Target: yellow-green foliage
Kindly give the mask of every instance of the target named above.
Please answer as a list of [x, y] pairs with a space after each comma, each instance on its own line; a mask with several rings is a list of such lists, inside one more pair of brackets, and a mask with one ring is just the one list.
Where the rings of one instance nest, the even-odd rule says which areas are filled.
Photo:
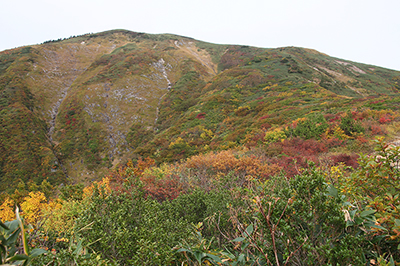
[[273, 143], [273, 142], [282, 141], [287, 138], [286, 134], [285, 133], [282, 129], [278, 128], [276, 128], [274, 129], [269, 131], [265, 133], [265, 135], [264, 139], [267, 145], [268, 144]]
[[83, 211], [85, 204], [81, 202], [72, 200], [64, 201], [60, 200], [58, 203], [57, 208], [44, 210], [44, 215], [45, 219], [43, 226], [44, 230], [57, 232], [62, 235], [63, 234], [67, 234], [67, 235], [71, 234], [74, 229], [75, 220], [79, 213]]

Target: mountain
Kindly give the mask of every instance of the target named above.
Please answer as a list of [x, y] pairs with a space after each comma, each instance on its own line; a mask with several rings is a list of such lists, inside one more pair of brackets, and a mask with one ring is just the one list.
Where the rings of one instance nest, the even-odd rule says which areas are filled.
[[0, 52], [0, 166], [1, 190], [6, 191], [16, 187], [20, 181], [39, 183], [46, 179], [53, 184], [72, 182], [90, 182], [105, 173], [111, 168], [130, 159], [150, 156], [158, 162], [172, 162], [204, 152], [222, 150], [243, 146], [250, 148], [264, 143], [266, 133], [288, 125], [312, 113], [323, 113], [326, 117], [352, 110], [367, 108], [374, 110], [397, 110], [399, 106], [400, 72], [379, 67], [335, 58], [311, 49], [288, 47], [269, 49], [232, 45], [218, 45], [169, 34], [149, 34], [120, 30], [114, 30], [95, 34], [88, 34]]

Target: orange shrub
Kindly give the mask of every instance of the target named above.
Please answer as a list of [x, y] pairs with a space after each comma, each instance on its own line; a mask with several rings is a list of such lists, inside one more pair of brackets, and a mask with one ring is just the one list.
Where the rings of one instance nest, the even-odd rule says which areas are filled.
[[274, 164], [270, 165], [261, 159], [254, 156], [249, 156], [241, 155], [233, 150], [228, 150], [215, 153], [211, 153], [194, 156], [186, 160], [185, 165], [188, 168], [199, 171], [209, 171], [209, 178], [213, 178], [213, 175], [223, 174], [227, 174], [234, 171], [234, 174], [243, 178], [252, 176], [251, 177], [264, 179], [279, 172], [281, 168]]

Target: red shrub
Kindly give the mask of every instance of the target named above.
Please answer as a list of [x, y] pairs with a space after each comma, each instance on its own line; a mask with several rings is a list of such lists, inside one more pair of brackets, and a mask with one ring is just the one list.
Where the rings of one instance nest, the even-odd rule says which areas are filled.
[[317, 164], [318, 163], [317, 156], [322, 153], [328, 150], [325, 144], [317, 141], [313, 139], [306, 140], [299, 138], [294, 138], [292, 139], [287, 139], [282, 142], [277, 142], [272, 144], [268, 146], [267, 154], [270, 153], [270, 155], [275, 156], [274, 158], [270, 159], [270, 163], [274, 163], [283, 168], [283, 169], [288, 177], [292, 177], [299, 174], [299, 169], [309, 167], [307, 162], [311, 161]]
[[357, 160], [359, 156], [356, 154], [349, 155], [345, 154], [338, 154], [340, 155], [335, 155], [331, 156], [331, 160], [333, 161], [334, 165], [336, 165], [340, 163], [344, 163], [345, 165], [350, 166], [354, 168], [358, 168], [358, 164]]
[[370, 126], [371, 134], [374, 135], [385, 135], [386, 133], [387, 132], [383, 129], [382, 128], [381, 126], [377, 125], [372, 125]]
[[249, 138], [245, 144], [248, 148], [257, 146], [258, 144], [262, 144], [264, 140], [265, 134], [265, 132], [257, 132], [259, 133], [255, 133], [252, 137]]
[[390, 115], [386, 115], [384, 116], [379, 119], [379, 123], [381, 124], [385, 124], [391, 122], [392, 120], [391, 116]]
[[366, 143], [369, 141], [363, 136], [359, 136], [355, 139], [357, 139], [357, 142], [358, 140], [361, 144]]
[[344, 146], [346, 143], [346, 141], [338, 139], [339, 138], [334, 137], [333, 138], [327, 139], [325, 139], [323, 140], [325, 144], [328, 148], [338, 147], [340, 146]]
[[311, 139], [305, 140], [301, 138], [294, 138], [290, 139], [286, 139], [286, 140], [282, 142], [283, 151], [286, 155], [293, 156], [312, 156], [327, 151], [327, 147], [321, 142], [316, 141], [318, 140]]
[[266, 130], [267, 130], [272, 127], [269, 123], [263, 123], [260, 127], [261, 129]]
[[206, 114], [205, 112], [201, 112], [203, 113], [199, 113], [196, 117], [196, 119], [204, 119]]
[[313, 162], [318, 165], [318, 161], [315, 156], [284, 156], [280, 158], [274, 157], [276, 158], [271, 159], [270, 163], [272, 163], [276, 164], [281, 167], [287, 177], [293, 177], [296, 175], [300, 174], [301, 169], [308, 168], [308, 162]]
[[336, 117], [330, 119], [329, 122], [331, 122], [331, 123], [341, 119], [342, 118], [338, 115], [334, 116]]
[[146, 197], [150, 196], [160, 202], [167, 200], [172, 200], [178, 197], [182, 190], [182, 186], [178, 180], [169, 176], [164, 179], [158, 179], [151, 177], [143, 178], [142, 181], [144, 183], [144, 187], [143, 187]]

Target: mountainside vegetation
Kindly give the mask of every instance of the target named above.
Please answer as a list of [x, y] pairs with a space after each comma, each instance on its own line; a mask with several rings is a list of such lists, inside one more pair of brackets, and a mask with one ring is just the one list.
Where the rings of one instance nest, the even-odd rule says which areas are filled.
[[[398, 169], [400, 114], [400, 72], [332, 57], [311, 49], [291, 47], [269, 49], [235, 45], [218, 45], [170, 34], [149, 34], [118, 30], [60, 39], [0, 52], [0, 208], [1, 232], [4, 239], [0, 253], [3, 263], [16, 260], [39, 265], [88, 265], [261, 265], [395, 265], [400, 262], [399, 243], [400, 231]], [[19, 233], [31, 246], [21, 251], [17, 237]], [[23, 220], [15, 217], [15, 206], [19, 206]], [[24, 231], [22, 222], [31, 229]]]

